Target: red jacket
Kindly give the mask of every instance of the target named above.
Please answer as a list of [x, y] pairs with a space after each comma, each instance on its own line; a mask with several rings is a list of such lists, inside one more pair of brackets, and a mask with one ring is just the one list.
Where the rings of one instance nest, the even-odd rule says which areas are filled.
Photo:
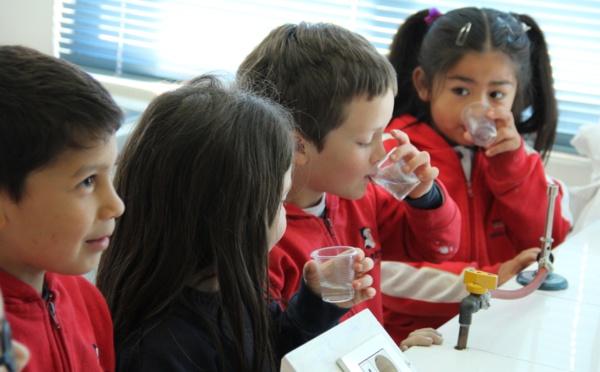
[[46, 285], [50, 295], [47, 302], [30, 286], [0, 269], [0, 285], [4, 296], [6, 317], [12, 328], [13, 338], [27, 346], [31, 354], [31, 358], [24, 371], [115, 371], [115, 359], [112, 322], [106, 302], [94, 285], [81, 276], [65, 276], [47, 272], [45, 277]]
[[[413, 330], [425, 327], [438, 327], [459, 313], [459, 303], [468, 294], [462, 281], [462, 273], [465, 268], [470, 267], [497, 274], [500, 264], [515, 257], [518, 253], [528, 248], [541, 246], [540, 239], [544, 234], [547, 203], [547, 185], [550, 181], [547, 177], [540, 156], [532, 151], [528, 155], [523, 144], [518, 150], [487, 158], [481, 149], [477, 149], [472, 163], [471, 182], [466, 181], [459, 156], [446, 140], [425, 123], [416, 123], [412, 116], [406, 115], [392, 120], [386, 130], [399, 129], [406, 133], [415, 147], [430, 154], [432, 165], [440, 169], [439, 177], [460, 209], [462, 221], [459, 252], [450, 260], [438, 265], [425, 263], [409, 265], [396, 262], [384, 262], [382, 268], [385, 321], [386, 329], [397, 342], [401, 341]], [[555, 205], [552, 234], [554, 247], [564, 240], [571, 227], [566, 206], [562, 205], [564, 188], [560, 188]], [[383, 143], [388, 150], [395, 146], [395, 140]]]
[[[326, 194], [326, 214], [325, 219], [306, 213], [294, 204], [286, 203], [287, 219], [287, 228], [283, 237], [270, 254], [269, 262], [271, 287], [274, 296], [287, 300], [299, 287], [303, 268], [306, 262], [311, 259], [310, 253], [318, 248], [336, 245], [346, 245], [360, 248], [375, 261], [375, 267], [368, 273], [374, 278], [373, 286], [377, 291], [377, 296], [356, 306], [342, 319], [346, 319], [368, 307], [378, 319], [383, 322], [381, 293], [380, 289], [380, 268], [381, 258], [414, 261], [424, 260], [438, 262], [448, 259], [455, 254], [459, 237], [460, 215], [456, 206], [450, 199], [446, 198], [442, 206], [434, 210], [423, 210], [412, 207], [404, 202], [399, 202], [383, 189], [370, 184], [364, 197], [358, 200], [349, 200]], [[446, 195], [444, 187], [440, 185], [442, 192]]]

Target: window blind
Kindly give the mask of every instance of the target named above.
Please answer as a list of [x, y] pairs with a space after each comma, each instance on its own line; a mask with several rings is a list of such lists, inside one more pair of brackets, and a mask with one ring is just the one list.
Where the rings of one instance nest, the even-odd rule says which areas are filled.
[[80, 65], [105, 69], [116, 75], [129, 74], [178, 80], [188, 78], [202, 72], [217, 70], [234, 71], [245, 56], [267, 35], [270, 30], [283, 23], [306, 21], [324, 21], [336, 23], [352, 29], [357, 7], [346, 0], [312, 1], [216, 0], [67, 0], [62, 2], [61, 26], [59, 48], [61, 57]]
[[[311, 1], [305, 0], [63, 0], [60, 21], [59, 53], [61, 57], [84, 67], [104, 70], [110, 75], [175, 80], [182, 80], [207, 71], [234, 71], [245, 56], [275, 27], [283, 23], [304, 21], [336, 23], [362, 34], [385, 55], [395, 32], [406, 17], [421, 9], [436, 7], [443, 13], [455, 8], [475, 5], [468, 1], [377, 0], [366, 1], [334, 0]], [[600, 66], [600, 2], [596, 0], [529, 0], [481, 1], [476, 6], [528, 14], [538, 22], [544, 31], [549, 46], [560, 113], [558, 144], [566, 144], [582, 124], [600, 124], [600, 75], [597, 71]]]

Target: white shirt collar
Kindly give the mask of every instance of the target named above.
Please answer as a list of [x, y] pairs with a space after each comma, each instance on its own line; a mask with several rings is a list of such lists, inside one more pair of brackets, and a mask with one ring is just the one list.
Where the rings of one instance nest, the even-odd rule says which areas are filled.
[[306, 213], [314, 215], [318, 217], [322, 217], [324, 210], [325, 212], [325, 204], [326, 194], [324, 193], [321, 199], [317, 205], [302, 210]]

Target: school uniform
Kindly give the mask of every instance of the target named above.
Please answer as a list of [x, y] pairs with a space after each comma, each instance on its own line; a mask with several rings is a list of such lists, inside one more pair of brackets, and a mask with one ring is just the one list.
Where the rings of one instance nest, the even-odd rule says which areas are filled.
[[[287, 228], [283, 237], [271, 252], [269, 259], [269, 273], [274, 297], [288, 299], [297, 288], [305, 262], [311, 260], [310, 254], [313, 250], [327, 246], [342, 245], [356, 247], [362, 249], [367, 257], [371, 257], [375, 263], [374, 268], [368, 272], [373, 278], [373, 286], [377, 291], [375, 297], [356, 305], [352, 309], [342, 320], [368, 308], [383, 325], [382, 297], [379, 289], [381, 277], [381, 260], [424, 261], [440, 262], [448, 259], [455, 254], [459, 244], [460, 215], [454, 202], [444, 196], [446, 192], [443, 185], [433, 185], [440, 192], [440, 198], [445, 199], [439, 208], [428, 210], [412, 206], [406, 201], [399, 202], [381, 187], [369, 184], [364, 197], [357, 200], [347, 200], [331, 194], [325, 194], [325, 209], [322, 216], [309, 213], [290, 203], [285, 203], [287, 215]], [[414, 202], [419, 203], [418, 198]]]
[[13, 338], [23, 344], [30, 350], [31, 358], [23, 371], [115, 371], [115, 362], [112, 323], [109, 311], [105, 299], [93, 284], [82, 276], [67, 276], [46, 272], [44, 296], [41, 296], [30, 286], [0, 269], [0, 285], [4, 298], [6, 318], [11, 324]]
[[[175, 301], [169, 310], [169, 314], [163, 322], [148, 331], [141, 330], [117, 352], [117, 371], [193, 371], [197, 370], [208, 371], [222, 371], [220, 361], [224, 359], [224, 371], [235, 371], [234, 358], [234, 347], [231, 339], [230, 324], [223, 316], [215, 299], [215, 294], [195, 290], [188, 288], [185, 295], [193, 299], [194, 306], [191, 310], [181, 299]], [[290, 300], [288, 309], [284, 312], [275, 301], [270, 303], [269, 310], [273, 318], [274, 338], [272, 344], [275, 348], [277, 371], [281, 359], [287, 353], [336, 325], [340, 317], [349, 310], [324, 302], [303, 283], [300, 289]], [[248, 315], [244, 313], [246, 324], [247, 336], [243, 341], [246, 352], [247, 360], [252, 361], [254, 357], [252, 346], [252, 329]], [[218, 336], [223, 348], [223, 354], [220, 354], [212, 337], [198, 314], [203, 314], [203, 318], [218, 329]]]
[[[500, 264], [515, 257], [520, 252], [531, 247], [540, 247], [540, 240], [545, 230], [548, 182], [554, 182], [547, 177], [541, 158], [535, 151], [527, 149], [523, 142], [518, 150], [487, 158], [481, 148], [453, 147], [431, 127], [409, 115], [405, 115], [392, 120], [386, 130], [399, 129], [406, 133], [415, 147], [430, 154], [432, 166], [440, 168], [439, 177], [458, 206], [462, 219], [460, 245], [457, 254], [448, 261], [437, 265], [428, 263], [410, 264], [395, 262], [384, 262], [382, 272], [382, 289], [386, 329], [398, 343], [416, 329], [426, 327], [439, 327], [458, 313], [460, 301], [468, 295], [462, 282], [462, 273], [465, 268], [470, 267], [497, 274]], [[564, 189], [560, 183], [554, 211], [552, 235], [555, 247], [563, 241], [571, 228], [570, 214], [565, 202]], [[386, 148], [393, 148], [395, 141], [385, 141]]]

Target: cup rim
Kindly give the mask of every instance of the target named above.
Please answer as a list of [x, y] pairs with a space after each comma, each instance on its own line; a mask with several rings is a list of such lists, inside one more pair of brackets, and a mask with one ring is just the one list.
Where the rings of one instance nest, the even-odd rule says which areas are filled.
[[[331, 246], [327, 247], [323, 247], [315, 250], [310, 254], [312, 258], [324, 258], [345, 257], [349, 256], [352, 257], [358, 254], [359, 248], [350, 246]], [[318, 254], [322, 252], [329, 250], [334, 250], [334, 249], [339, 251], [341, 253], [333, 254]], [[353, 252], [342, 253], [350, 250]]]
[[[376, 168], [378, 170], [380, 170], [382, 166], [389, 158], [393, 151], [394, 152], [398, 147], [396, 146], [389, 151], [388, 151], [384, 157], [377, 163]], [[395, 162], [403, 162], [403, 160], [401, 159], [399, 159]]]
[[484, 115], [487, 119], [487, 114], [488, 110], [492, 108], [492, 105], [489, 104], [483, 101], [477, 100], [479, 101], [473, 101], [468, 104], [464, 106], [461, 112], [461, 119], [464, 125], [466, 126], [467, 124], [467, 120], [466, 116], [468, 110], [473, 108], [475, 106], [479, 106], [479, 105], [486, 109], [486, 115]]
[[[391, 162], [387, 167], [381, 167], [389, 158], [392, 152], [399, 148], [396, 146], [385, 155], [383, 159], [379, 161], [376, 165], [376, 170], [375, 174], [369, 176], [372, 181], [381, 186], [382, 186], [381, 181], [382, 177], [381, 177], [383, 169], [391, 166], [397, 164], [402, 168], [406, 163], [402, 157], [393, 162]], [[407, 173], [400, 169], [400, 171], [404, 176], [406, 178], [414, 179], [414, 182], [409, 183], [417, 185], [421, 182], [413, 172]], [[382, 178], [387, 181], [391, 181], [387, 176]], [[390, 183], [398, 183], [397, 181], [393, 181]]]

